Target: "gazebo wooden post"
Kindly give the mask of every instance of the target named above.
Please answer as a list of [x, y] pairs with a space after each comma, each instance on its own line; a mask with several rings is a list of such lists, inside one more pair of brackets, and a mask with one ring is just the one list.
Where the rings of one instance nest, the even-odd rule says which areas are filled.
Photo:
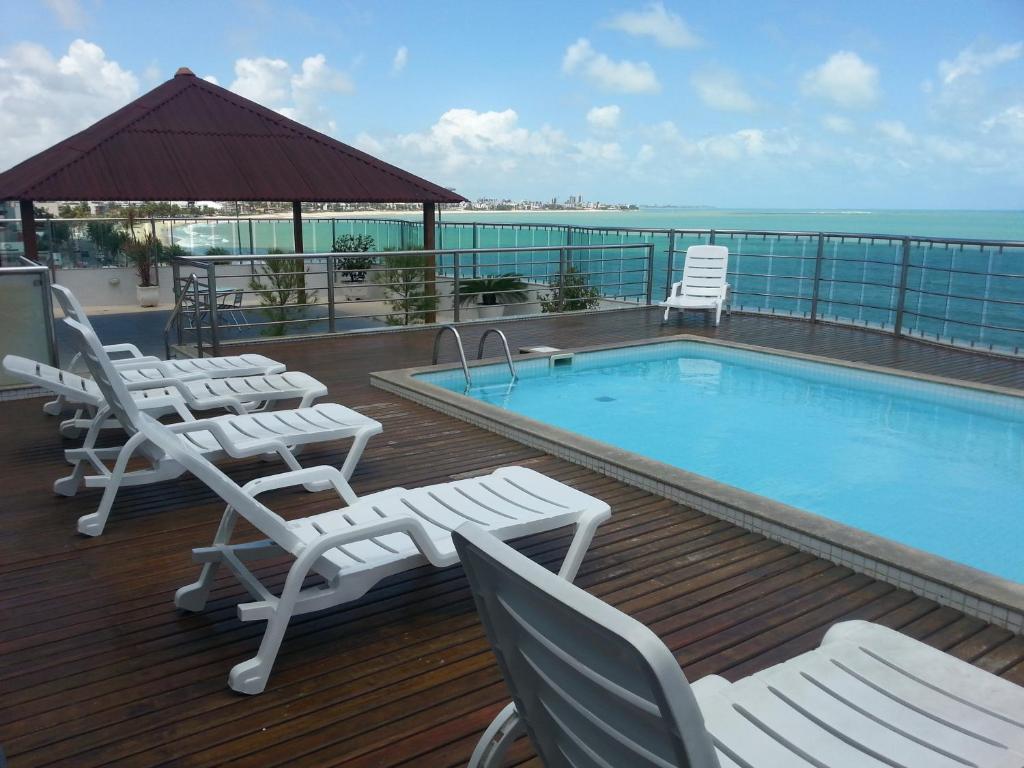
[[[436, 296], [436, 254], [432, 252], [435, 247], [435, 202], [423, 202], [423, 246], [426, 251], [431, 251], [427, 254], [424, 272], [425, 293], [427, 297]], [[436, 307], [432, 307], [424, 314], [424, 322], [429, 323], [435, 323], [437, 319]]]
[[301, 255], [304, 251], [303, 244], [302, 221], [301, 203], [298, 201], [293, 201], [293, 223], [294, 245], [294, 252]]
[[38, 247], [35, 228], [34, 205], [32, 200], [19, 200], [19, 205], [22, 230], [22, 239], [23, 243], [24, 257], [32, 261], [38, 261]]

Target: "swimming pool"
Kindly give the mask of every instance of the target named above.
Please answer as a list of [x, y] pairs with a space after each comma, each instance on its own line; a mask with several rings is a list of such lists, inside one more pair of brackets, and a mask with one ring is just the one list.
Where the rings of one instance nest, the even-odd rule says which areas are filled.
[[1024, 577], [1024, 399], [1010, 396], [701, 342], [675, 341], [578, 354], [560, 366], [538, 358], [519, 363], [519, 381], [510, 385], [508, 369], [497, 365], [473, 368], [474, 387], [467, 391], [461, 369], [418, 374], [416, 378], [489, 404], [814, 514], [1020, 583]]

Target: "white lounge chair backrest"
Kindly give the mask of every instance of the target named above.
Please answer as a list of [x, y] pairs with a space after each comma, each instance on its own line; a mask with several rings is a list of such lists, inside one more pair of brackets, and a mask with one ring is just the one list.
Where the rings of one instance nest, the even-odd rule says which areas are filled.
[[109, 406], [129, 435], [141, 432], [145, 440], [163, 454], [179, 464], [203, 482], [227, 503], [241, 513], [251, 523], [283, 548], [290, 551], [301, 545], [294, 532], [289, 529], [285, 520], [245, 492], [232, 480], [197, 450], [190, 450], [186, 443], [189, 437], [177, 435], [164, 425], [138, 410], [123, 381], [111, 364], [98, 338], [92, 330], [69, 318], [67, 323], [73, 332], [77, 347]]
[[69, 289], [61, 285], [54, 283], [51, 287], [52, 294], [59, 304], [66, 318], [76, 321], [81, 324], [87, 326], [91, 329], [92, 325], [84, 309], [78, 300]]
[[116, 370], [94, 331], [90, 326], [69, 317], [64, 322], [71, 329], [77, 352], [80, 354], [111, 411], [126, 432], [131, 435], [138, 431], [140, 413], [133, 400], [120, 373]]
[[683, 295], [696, 297], [719, 298], [727, 281], [728, 250], [725, 246], [696, 245], [687, 248], [682, 279]]
[[470, 523], [454, 532], [454, 542], [468, 577], [478, 610], [517, 710], [544, 765], [553, 768], [679, 766], [689, 768], [718, 768], [719, 763], [695, 698], [673, 655], [651, 630], [518, 553]]

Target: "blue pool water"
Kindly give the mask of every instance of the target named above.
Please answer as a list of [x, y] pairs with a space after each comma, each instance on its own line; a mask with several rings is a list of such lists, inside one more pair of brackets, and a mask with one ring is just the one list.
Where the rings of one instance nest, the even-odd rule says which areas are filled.
[[[695, 342], [673, 342], [577, 355], [571, 367], [550, 369], [546, 359], [521, 363], [519, 383], [509, 385], [507, 367], [474, 368], [474, 387], [466, 394], [496, 406], [936, 554], [1024, 583], [1024, 399], [997, 395]], [[462, 393], [465, 389], [461, 370], [422, 375], [424, 380]]]

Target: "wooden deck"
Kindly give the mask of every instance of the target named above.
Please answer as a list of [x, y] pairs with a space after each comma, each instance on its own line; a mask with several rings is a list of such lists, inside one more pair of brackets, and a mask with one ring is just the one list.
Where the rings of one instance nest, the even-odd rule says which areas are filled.
[[[253, 698], [235, 695], [225, 686], [229, 667], [254, 653], [263, 625], [242, 625], [232, 609], [242, 590], [225, 574], [205, 614], [185, 615], [173, 609], [172, 593], [197, 574], [188, 550], [211, 540], [223, 506], [193, 478], [124, 492], [101, 539], [86, 539], [74, 533], [75, 518], [96, 508], [95, 490], [67, 499], [53, 496], [49, 485], [64, 469], [55, 420], [41, 415], [39, 399], [0, 404], [4, 532], [0, 542], [0, 742], [12, 766], [279, 766], [463, 766], [480, 732], [506, 698], [459, 568], [416, 571], [391, 578], [355, 604], [293, 621], [266, 693]], [[357, 492], [442, 481], [508, 464], [525, 464], [606, 500], [614, 507], [581, 569], [578, 583], [652, 627], [670, 645], [691, 680], [713, 672], [734, 679], [814, 647], [830, 623], [856, 617], [887, 624], [1014, 681], [1024, 684], [1024, 638], [929, 601], [369, 387], [369, 371], [428, 363], [432, 333], [410, 332], [260, 346], [259, 351], [323, 379], [335, 398], [383, 422], [386, 431], [372, 441], [352, 481]], [[536, 343], [567, 347], [686, 331], [1024, 389], [1024, 363], [947, 350], [865, 331], [738, 315], [714, 330], [695, 319], [661, 328], [655, 311], [637, 311], [509, 323], [504, 327], [514, 346]], [[555, 533], [518, 541], [518, 548], [552, 568], [560, 561], [569, 537]], [[325, 509], [329, 498], [301, 493], [274, 496], [275, 508], [295, 515]], [[274, 466], [243, 461], [228, 467], [243, 482]], [[339, 463], [343, 448], [331, 447], [304, 455], [305, 463]], [[270, 563], [265, 573], [283, 575], [284, 563]], [[478, 329], [466, 329], [467, 341], [475, 345]], [[516, 759], [530, 762], [527, 744]]]

